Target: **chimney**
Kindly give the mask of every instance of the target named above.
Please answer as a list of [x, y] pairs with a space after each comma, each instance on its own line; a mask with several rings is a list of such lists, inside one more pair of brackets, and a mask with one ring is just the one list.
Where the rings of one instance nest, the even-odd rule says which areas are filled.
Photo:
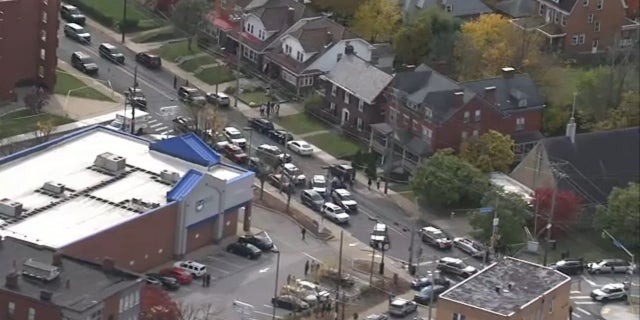
[[293, 25], [295, 21], [295, 10], [293, 7], [289, 7], [288, 9], [287, 16], [287, 21], [289, 26]]
[[500, 70], [502, 70], [502, 74], [504, 79], [509, 79], [513, 78], [514, 72], [515, 74], [515, 69], [511, 67], [505, 67]]
[[461, 90], [454, 92], [455, 100], [455, 107], [458, 107], [463, 105], [464, 103], [464, 90]]
[[344, 49], [345, 55], [351, 55], [355, 53], [354, 47], [349, 43], [348, 42], [345, 46], [345, 51]]
[[575, 143], [576, 127], [577, 127], [574, 117], [571, 117], [568, 124], [567, 123], [566, 132], [566, 136], [569, 137], [572, 144]]
[[103, 259], [102, 268], [104, 272], [110, 272], [114, 270], [115, 268], [115, 261], [112, 259], [114, 258], [106, 257]]
[[501, 292], [501, 290], [500, 286], [495, 286], [495, 291], [499, 296]]
[[17, 289], [18, 287], [18, 280], [19, 276], [18, 273], [14, 272], [12, 272], [6, 275], [6, 280], [5, 287], [9, 289]]
[[325, 45], [330, 45], [333, 41], [333, 35], [331, 31], [327, 31], [326, 34]]
[[52, 264], [53, 266], [60, 267], [62, 264], [62, 254], [59, 252], [55, 252], [52, 257]]
[[488, 102], [492, 104], [495, 104], [496, 102], [496, 87], [494, 86], [484, 87], [484, 99]]

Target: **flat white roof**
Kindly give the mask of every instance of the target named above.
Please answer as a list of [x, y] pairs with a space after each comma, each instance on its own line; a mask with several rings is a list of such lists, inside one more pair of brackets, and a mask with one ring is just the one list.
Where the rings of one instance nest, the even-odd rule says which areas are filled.
[[[118, 207], [134, 198], [139, 199], [145, 202], [166, 205], [166, 194], [172, 187], [155, 181], [153, 173], [159, 174], [163, 170], [175, 171], [182, 176], [191, 167], [203, 172], [207, 170], [185, 161], [149, 150], [149, 143], [100, 128], [63, 141], [44, 150], [36, 152], [0, 166], [0, 198], [8, 198], [23, 204], [25, 218], [16, 222], [5, 216], [0, 216], [0, 235], [7, 235], [55, 248], [59, 248], [108, 228], [139, 216], [140, 212]], [[84, 196], [79, 196], [37, 213], [33, 210], [61, 200], [36, 191], [49, 181], [62, 184], [74, 191], [66, 192], [67, 196], [73, 193], [112, 179], [112, 176], [92, 170], [95, 157], [106, 152], [126, 158], [126, 164], [144, 170], [131, 172], [122, 179], [108, 183]], [[211, 174], [217, 177], [222, 176], [234, 177], [242, 173], [232, 168], [216, 166]]]

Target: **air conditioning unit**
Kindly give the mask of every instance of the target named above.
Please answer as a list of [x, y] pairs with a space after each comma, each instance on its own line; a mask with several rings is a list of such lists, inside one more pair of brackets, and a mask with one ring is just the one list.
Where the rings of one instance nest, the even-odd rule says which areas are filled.
[[107, 152], [106, 152], [97, 156], [93, 164], [97, 167], [105, 170], [112, 173], [119, 173], [125, 170], [126, 166], [126, 158]]
[[164, 182], [172, 184], [177, 183], [180, 179], [180, 175], [179, 173], [167, 170], [162, 170], [160, 176], [161, 180]]
[[17, 202], [7, 198], [2, 198], [4, 199], [0, 199], [0, 214], [7, 215], [5, 216], [19, 217], [21, 214], [23, 210], [23, 204], [19, 202]]
[[60, 194], [64, 193], [65, 189], [65, 185], [64, 185], [60, 183], [51, 182], [47, 182], [43, 185], [42, 189], [48, 192], [55, 194]]

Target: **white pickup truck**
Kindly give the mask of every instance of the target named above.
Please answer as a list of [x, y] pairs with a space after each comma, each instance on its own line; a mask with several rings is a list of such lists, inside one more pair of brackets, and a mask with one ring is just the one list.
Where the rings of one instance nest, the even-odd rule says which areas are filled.
[[132, 132], [131, 127], [133, 124], [134, 128], [133, 132], [138, 135], [146, 133], [149, 127], [149, 122], [151, 118], [148, 113], [140, 110], [135, 110], [135, 115], [132, 110], [128, 109], [128, 110], [116, 113], [115, 119], [108, 126], [116, 129], [127, 132]]

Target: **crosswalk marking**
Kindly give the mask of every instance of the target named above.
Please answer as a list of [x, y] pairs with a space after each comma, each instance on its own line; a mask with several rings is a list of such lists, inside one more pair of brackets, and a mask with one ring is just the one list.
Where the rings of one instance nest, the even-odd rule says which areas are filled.
[[165, 126], [161, 123], [157, 122], [158, 123], [153, 123], [149, 125], [151, 128], [155, 128], [161, 126], [167, 127]]
[[574, 294], [578, 294], [582, 292], [578, 290], [577, 290], [572, 290], [571, 293]]
[[574, 301], [573, 303], [577, 305], [587, 305], [596, 304], [595, 302], [591, 301]]
[[592, 297], [588, 296], [571, 296], [572, 299], [589, 299]]
[[161, 132], [160, 134], [165, 135], [173, 133], [173, 131], [171, 128], [170, 130], [166, 130]]
[[581, 318], [581, 315], [575, 312], [573, 312], [572, 315], [574, 318]]
[[586, 315], [591, 315], [591, 313], [580, 307], [578, 307], [575, 309], [585, 314]]

